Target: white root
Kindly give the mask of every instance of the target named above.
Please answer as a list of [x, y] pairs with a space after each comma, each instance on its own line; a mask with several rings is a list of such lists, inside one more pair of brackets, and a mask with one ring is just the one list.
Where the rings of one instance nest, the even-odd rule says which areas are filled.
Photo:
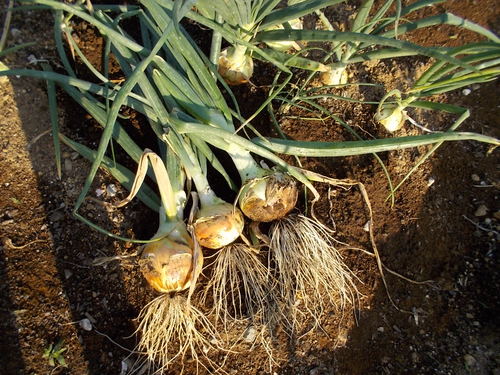
[[211, 314], [216, 322], [221, 322], [226, 330], [231, 321], [243, 321], [250, 320], [252, 325], [263, 325], [268, 326], [276, 323], [279, 315], [277, 297], [274, 292], [275, 281], [267, 267], [262, 262], [259, 256], [258, 251], [245, 244], [235, 243], [220, 249], [212, 266], [213, 271], [201, 297], [202, 303], [213, 299], [213, 309]]
[[[213, 270], [209, 281], [202, 294], [201, 299], [206, 305], [208, 300], [214, 305], [210, 314], [216, 323], [220, 324], [224, 332], [235, 331], [243, 332], [236, 341], [231, 343], [231, 347], [239, 341], [245, 342], [251, 345], [251, 349], [259, 346], [263, 348], [268, 358], [270, 366], [277, 363], [271, 341], [274, 328], [283, 317], [278, 300], [276, 282], [268, 268], [262, 263], [257, 250], [245, 244], [235, 243], [220, 249], [212, 266]], [[246, 337], [248, 330], [253, 330], [253, 338]]]
[[140, 334], [140, 340], [136, 349], [146, 355], [147, 359], [142, 358], [138, 360], [131, 370], [130, 374], [142, 373], [141, 369], [148, 367], [148, 372], [161, 373], [175, 360], [179, 360], [183, 364], [185, 359], [192, 358], [197, 366], [209, 367], [213, 370], [221, 367], [221, 364], [217, 365], [208, 357], [208, 353], [218, 350], [224, 350], [220, 345], [221, 341], [217, 332], [204, 313], [199, 310], [184, 297], [180, 295], [171, 296], [167, 294], [162, 294], [146, 305], [141, 311], [138, 318], [140, 322], [136, 332]]
[[332, 304], [342, 315], [349, 304], [353, 304], [357, 301], [358, 292], [353, 281], [354, 276], [342, 260], [341, 256], [335, 246], [337, 242], [333, 237], [330, 230], [317, 221], [295, 213], [275, 222], [271, 228], [270, 235], [270, 249], [271, 262], [275, 265], [280, 294], [291, 318], [289, 327], [293, 332], [302, 320], [301, 315], [306, 319], [313, 318], [315, 322], [315, 326], [319, 324], [322, 315], [328, 304]]

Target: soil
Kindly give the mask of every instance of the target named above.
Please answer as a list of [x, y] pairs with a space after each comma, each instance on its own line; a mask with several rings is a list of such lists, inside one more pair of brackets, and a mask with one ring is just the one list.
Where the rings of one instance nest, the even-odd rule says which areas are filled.
[[[474, 141], [443, 144], [397, 192], [394, 207], [390, 203], [386, 178], [379, 163], [371, 156], [301, 160], [304, 167], [335, 178], [348, 178], [365, 184], [374, 213], [373, 220], [376, 242], [385, 266], [413, 280], [433, 280], [427, 284], [417, 284], [385, 272], [386, 289], [373, 257], [358, 250], [341, 250], [346, 262], [358, 278], [357, 286], [362, 294], [353, 314], [341, 319], [332, 312], [326, 312], [322, 327], [292, 341], [279, 331], [275, 343], [276, 365], [270, 370], [263, 348], [239, 347], [240, 353], [230, 355], [225, 369], [231, 374], [500, 374], [499, 295], [500, 281], [497, 243], [500, 230], [498, 152]], [[15, 77], [1, 81], [0, 150], [0, 290], [0, 374], [120, 374], [122, 363], [136, 343], [136, 317], [141, 308], [154, 297], [133, 261], [111, 262], [103, 266], [92, 265], [95, 257], [131, 254], [138, 246], [108, 238], [75, 219], [71, 212], [89, 169], [89, 163], [64, 147], [62, 178], [56, 176], [45, 83], [35, 80]], [[317, 206], [317, 217], [336, 230], [337, 239], [372, 252], [367, 232], [363, 229], [370, 217], [358, 189], [343, 190], [317, 185], [323, 198]], [[35, 40], [36, 44], [3, 60], [12, 68], [29, 66], [29, 56], [47, 60], [59, 70], [51, 34], [51, 14], [29, 11], [26, 16], [15, 13], [8, 45]], [[472, 114], [460, 129], [499, 137], [498, 81], [471, 88], [470, 94], [456, 92], [438, 98], [470, 109]], [[156, 228], [156, 214], [136, 201], [120, 211], [108, 211], [88, 200], [82, 208], [83, 215], [111, 231], [135, 238], [149, 238]], [[350, 76], [366, 82], [383, 83], [389, 88], [402, 87], [415, 78], [416, 70], [428, 61], [424, 59], [402, 58], [390, 62], [363, 64], [349, 69]], [[283, 130], [290, 138], [324, 140], [352, 139], [332, 119], [323, 122], [290, 118], [308, 114], [293, 110], [279, 117]], [[100, 128], [67, 98], [59, 94], [59, 121], [65, 134], [95, 149]], [[494, 1], [455, 0], [424, 9], [426, 15], [446, 9], [498, 32], [500, 27]], [[330, 100], [325, 105], [367, 136], [388, 137], [372, 123], [373, 107]], [[476, 40], [473, 34], [444, 26], [413, 32], [410, 39], [417, 43], [447, 45]], [[394, 182], [399, 182], [428, 147], [380, 154]], [[250, 113], [265, 98], [270, 71], [259, 64], [253, 84], [234, 90], [241, 100], [253, 99], [243, 108]], [[98, 67], [102, 42], [94, 30], [76, 25], [81, 47]], [[436, 131], [451, 125], [454, 117], [414, 111], [411, 116]], [[104, 190], [108, 198], [113, 194], [110, 184], [116, 184], [117, 196], [123, 196], [124, 191], [106, 172], [100, 172], [90, 191]], [[50, 365], [43, 351], [60, 342], [67, 367]], [[148, 146], [148, 133], [140, 126], [142, 119], [136, 115], [128, 125], [142, 146]], [[177, 363], [167, 373], [194, 373], [195, 365], [188, 360], [184, 367]], [[329, 17], [354, 11], [359, 2], [327, 12]], [[264, 113], [253, 124], [265, 132], [268, 119]], [[362, 93], [366, 100], [379, 99], [383, 93], [376, 90]], [[397, 135], [419, 134], [421, 130], [408, 126]], [[91, 321], [91, 331], [82, 322], [82, 318]], [[214, 352], [215, 362], [222, 357]]]

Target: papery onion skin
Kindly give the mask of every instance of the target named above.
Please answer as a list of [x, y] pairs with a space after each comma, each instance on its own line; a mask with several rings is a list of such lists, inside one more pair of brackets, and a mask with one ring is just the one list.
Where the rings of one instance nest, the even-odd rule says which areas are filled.
[[149, 243], [144, 247], [139, 263], [141, 271], [151, 287], [160, 292], [168, 293], [181, 291], [189, 287], [193, 268], [192, 264], [193, 258], [192, 242], [190, 238], [186, 243], [177, 242], [166, 237], [157, 241]]
[[240, 85], [248, 82], [252, 76], [254, 67], [253, 60], [250, 56], [246, 55], [235, 57], [234, 51], [234, 47], [229, 47], [221, 52], [218, 61], [218, 71], [224, 79], [229, 85]]
[[397, 106], [388, 106], [384, 108], [374, 116], [375, 121], [376, 121], [384, 126], [386, 130], [390, 132], [394, 132], [398, 130], [403, 126], [406, 119], [406, 113], [401, 107]]
[[219, 249], [231, 243], [241, 235], [244, 225], [244, 219], [240, 210], [232, 205], [226, 202], [208, 206], [203, 208], [198, 212], [196, 221], [193, 226], [196, 237], [201, 246], [212, 249]]
[[248, 217], [254, 221], [261, 222], [270, 222], [282, 218], [294, 208], [296, 204], [298, 196], [298, 190], [296, 180], [287, 174], [278, 171], [261, 178], [256, 178], [251, 180], [245, 184], [240, 193], [239, 202], [242, 212]]

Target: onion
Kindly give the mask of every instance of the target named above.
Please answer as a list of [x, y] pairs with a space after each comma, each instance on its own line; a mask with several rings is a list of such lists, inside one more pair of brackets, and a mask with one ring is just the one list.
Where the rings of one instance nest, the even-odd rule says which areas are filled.
[[229, 244], [238, 238], [242, 233], [244, 225], [243, 215], [239, 209], [228, 203], [224, 202], [204, 207], [198, 212], [196, 220], [194, 224], [194, 232], [200, 245], [212, 249], [218, 249]]
[[220, 55], [218, 61], [218, 71], [228, 84], [233, 85], [239, 85], [248, 82], [253, 73], [253, 61], [251, 57], [245, 54], [247, 48], [243, 46], [237, 46], [235, 47], [229, 47], [223, 50]]
[[374, 119], [379, 123], [383, 125], [387, 131], [392, 132], [399, 130], [403, 125], [406, 119], [406, 113], [401, 106], [397, 105], [388, 105], [383, 107], [381, 111], [380, 110], [375, 114]]
[[252, 179], [247, 182], [240, 191], [239, 204], [242, 211], [246, 216], [255, 221], [260, 222], [269, 222], [283, 217], [294, 208], [298, 197], [298, 189], [296, 185], [296, 180], [287, 174], [280, 172], [274, 172], [265, 176]]
[[157, 241], [149, 243], [144, 247], [141, 258], [139, 262], [141, 271], [148, 282], [154, 289], [160, 292], [167, 293], [181, 291], [188, 288], [190, 284], [191, 275], [193, 270], [193, 257], [192, 242], [186, 232], [186, 238], [187, 242], [179, 242], [167, 237], [165, 237]]
[[320, 78], [321, 82], [326, 85], [337, 85], [346, 84], [348, 81], [348, 75], [344, 64], [334, 64], [330, 65], [327, 65], [327, 70], [321, 73]]

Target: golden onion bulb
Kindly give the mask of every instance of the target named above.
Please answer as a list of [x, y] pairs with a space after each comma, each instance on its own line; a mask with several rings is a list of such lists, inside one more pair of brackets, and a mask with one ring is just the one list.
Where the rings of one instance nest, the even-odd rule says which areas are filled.
[[348, 75], [345, 66], [328, 65], [326, 70], [320, 74], [320, 79], [323, 84], [328, 85], [337, 85], [346, 84], [348, 81]]
[[269, 222], [283, 217], [294, 208], [298, 197], [298, 190], [296, 180], [287, 174], [279, 172], [275, 172], [264, 177], [252, 179], [244, 185], [240, 193], [239, 202], [242, 212], [248, 217], [254, 221], [261, 222]]
[[193, 257], [192, 242], [190, 238], [187, 244], [174, 241], [167, 236], [157, 241], [149, 243], [144, 247], [139, 263], [141, 271], [148, 282], [156, 291], [167, 293], [181, 291], [190, 287], [190, 281], [193, 269]]
[[251, 57], [241, 52], [234, 47], [228, 47], [221, 52], [218, 61], [218, 71], [228, 84], [233, 85], [239, 85], [248, 82], [253, 74], [253, 61]]
[[207, 206], [203, 208], [198, 212], [197, 217], [193, 226], [196, 237], [201, 246], [212, 249], [218, 249], [231, 243], [241, 235], [244, 225], [244, 219], [240, 210], [229, 203], [225, 202]]
[[375, 114], [374, 119], [379, 123], [383, 125], [387, 131], [392, 132], [399, 130], [403, 125], [406, 119], [406, 114], [404, 110], [399, 106], [393, 105], [391, 106], [386, 106], [380, 111]]

